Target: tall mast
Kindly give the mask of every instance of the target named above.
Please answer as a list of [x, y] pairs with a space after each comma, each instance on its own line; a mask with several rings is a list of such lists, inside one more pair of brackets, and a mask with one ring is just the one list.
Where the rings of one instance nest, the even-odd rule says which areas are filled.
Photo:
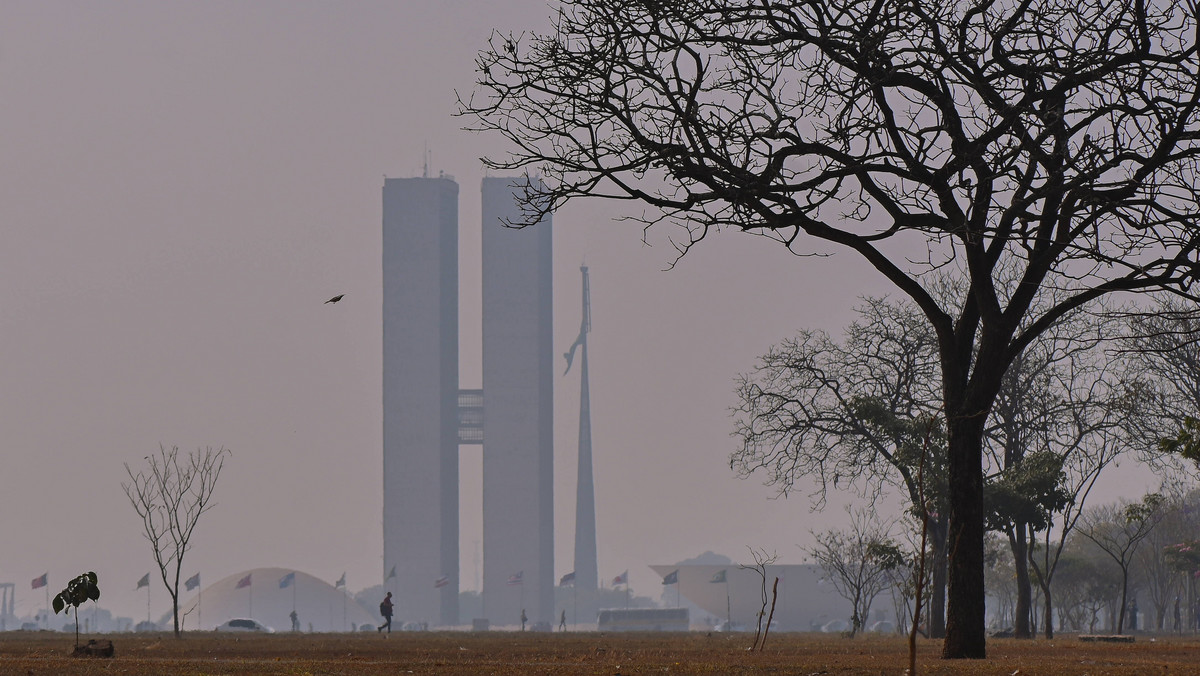
[[577, 492], [575, 542], [575, 586], [581, 590], [596, 590], [598, 585], [597, 541], [596, 534], [594, 488], [592, 468], [592, 451], [587, 334], [591, 331], [589, 278], [587, 266], [581, 266], [582, 280], [582, 318], [579, 338], [576, 342], [582, 350], [581, 359], [581, 381], [578, 450]]

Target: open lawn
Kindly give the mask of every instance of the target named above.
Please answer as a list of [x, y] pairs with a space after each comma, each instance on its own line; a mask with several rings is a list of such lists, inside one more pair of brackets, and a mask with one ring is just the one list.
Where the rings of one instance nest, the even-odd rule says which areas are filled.
[[[742, 634], [461, 633], [446, 632], [375, 634], [279, 634], [271, 635], [189, 634], [177, 641], [168, 634], [123, 634], [103, 636], [114, 641], [117, 655], [112, 659], [70, 658], [74, 635], [37, 632], [0, 633], [0, 671], [1, 675], [98, 674], [184, 674], [197, 676], [211, 674], [348, 675], [401, 674], [500, 675], [555, 674], [612, 675], [621, 674], [809, 674], [901, 675], [907, 664], [906, 641], [898, 637], [845, 638], [807, 634], [772, 634], [763, 653], [746, 652], [753, 636]], [[940, 641], [923, 641], [920, 646], [918, 674], [938, 674], [1060, 676], [1093, 675], [1200, 674], [1200, 638], [1143, 638], [1132, 644], [1089, 644], [1069, 636], [1051, 641], [990, 640], [988, 661], [940, 661]]]

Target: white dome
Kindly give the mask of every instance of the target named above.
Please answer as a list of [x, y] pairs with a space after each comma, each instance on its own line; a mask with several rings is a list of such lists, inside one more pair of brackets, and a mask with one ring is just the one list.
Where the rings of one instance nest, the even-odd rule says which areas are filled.
[[[285, 568], [258, 568], [229, 576], [190, 594], [181, 591], [180, 608], [182, 630], [210, 630], [232, 618], [253, 618], [279, 632], [291, 631], [290, 615], [294, 604], [301, 630], [325, 632], [351, 631], [356, 625], [381, 623], [383, 619], [361, 605], [341, 589], [306, 573]], [[173, 628], [170, 610], [159, 625], [165, 630]], [[290, 573], [295, 575], [285, 588], [280, 585]], [[238, 588], [238, 584], [249, 576], [249, 586]]]

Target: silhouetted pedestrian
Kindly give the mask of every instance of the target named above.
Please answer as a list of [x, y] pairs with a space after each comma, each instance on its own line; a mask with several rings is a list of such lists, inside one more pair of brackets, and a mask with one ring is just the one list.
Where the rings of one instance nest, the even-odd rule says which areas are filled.
[[522, 632], [526, 630], [527, 616], [524, 608], [523, 610], [522, 608], [520, 617], [521, 627]]
[[377, 628], [377, 632], [382, 632], [385, 627], [390, 635], [394, 604], [392, 601], [392, 594], [389, 590], [386, 595], [384, 600], [380, 604], [379, 609], [381, 614], [385, 619], [385, 623], [381, 625]]
[[559, 631], [566, 631], [566, 622], [565, 609], [563, 609], [560, 614], [560, 618]]

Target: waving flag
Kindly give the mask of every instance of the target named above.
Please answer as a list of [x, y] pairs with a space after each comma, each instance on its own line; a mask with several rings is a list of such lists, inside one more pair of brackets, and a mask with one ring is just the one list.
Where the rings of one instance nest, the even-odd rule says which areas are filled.
[[449, 585], [450, 580], [448, 576], [441, 576], [435, 580], [434, 587], [437, 588], [441, 588]]
[[575, 580], [577, 574], [573, 571], [562, 576], [559, 583], [559, 586], [567, 586], [573, 584]]
[[715, 573], [709, 583], [723, 583], [727, 581], [726, 575], [726, 571], [724, 569], [716, 573]]
[[662, 583], [664, 585], [670, 585], [678, 583], [678, 576], [679, 570], [677, 569], [668, 574], [663, 578]]
[[622, 573], [614, 578], [612, 583], [613, 587], [624, 584], [628, 584], [628, 569]]
[[199, 573], [197, 573], [185, 581], [185, 590], [190, 591], [201, 585], [200, 584], [200, 577]]
[[235, 589], [241, 589], [239, 588], [249, 587], [251, 584], [251, 575], [253, 575], [249, 573], [237, 582]]
[[36, 589], [44, 587], [48, 584], [48, 573], [45, 573], [41, 576], [33, 579], [31, 583], [31, 588]]
[[150, 579], [150, 574], [148, 573], [138, 580], [135, 591], [144, 587], [148, 587]]
[[282, 577], [279, 581], [279, 588], [286, 588], [290, 586], [294, 583], [295, 579], [295, 572], [293, 571]]
[[523, 571], [519, 571], [509, 577], [506, 584], [511, 586], [514, 585], [519, 585], [523, 584]]
[[346, 574], [344, 571], [342, 575], [335, 583], [335, 588], [344, 588], [346, 584]]

